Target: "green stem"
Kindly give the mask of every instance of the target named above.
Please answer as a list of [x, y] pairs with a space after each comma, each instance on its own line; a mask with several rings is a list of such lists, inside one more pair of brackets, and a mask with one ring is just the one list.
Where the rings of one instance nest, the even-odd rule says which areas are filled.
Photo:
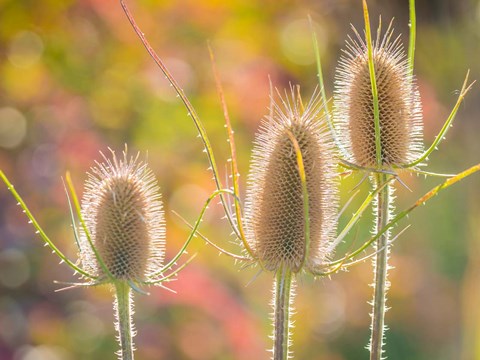
[[292, 271], [283, 265], [278, 270], [276, 275], [274, 307], [274, 333], [273, 360], [288, 360], [289, 344], [290, 311], [291, 296]]
[[415, 0], [409, 0], [409, 11], [410, 21], [409, 25], [410, 29], [409, 41], [408, 56], [408, 63], [409, 75], [413, 77], [414, 63], [415, 44], [416, 38], [416, 17], [415, 4]]
[[381, 133], [380, 119], [379, 100], [378, 90], [377, 86], [375, 68], [373, 44], [372, 43], [371, 30], [369, 18], [369, 14], [367, 5], [366, 0], [363, 0], [363, 4], [365, 27], [366, 44], [367, 46], [368, 62], [370, 78], [374, 118], [375, 134], [375, 141], [376, 157], [377, 167], [381, 168], [383, 164], [382, 154]]
[[132, 335], [133, 333], [132, 315], [131, 313], [133, 304], [131, 290], [126, 281], [115, 281], [116, 298], [116, 302], [115, 306], [117, 322], [116, 327], [121, 348], [119, 352], [119, 360], [134, 360], [133, 349]]
[[[376, 249], [384, 249], [377, 253], [374, 264], [375, 268], [373, 310], [371, 329], [370, 356], [370, 360], [380, 360], [382, 357], [385, 322], [384, 320], [386, 308], [386, 294], [390, 284], [387, 281], [388, 263], [389, 249], [388, 245], [389, 237], [389, 230], [382, 234], [377, 241]], [[391, 200], [390, 193], [390, 185], [388, 184], [378, 193], [377, 197], [376, 232], [378, 232], [388, 224], [390, 215], [390, 204]], [[377, 187], [382, 185], [388, 180], [388, 176], [384, 174], [377, 174], [375, 177]]]

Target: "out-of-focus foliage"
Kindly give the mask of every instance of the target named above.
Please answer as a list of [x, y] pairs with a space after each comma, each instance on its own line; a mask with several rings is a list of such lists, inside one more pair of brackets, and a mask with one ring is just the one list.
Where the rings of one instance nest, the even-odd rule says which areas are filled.
[[[200, 143], [187, 113], [136, 38], [115, 0], [54, 1], [0, 0], [0, 168], [10, 177], [52, 239], [74, 259], [75, 249], [61, 177], [69, 169], [79, 190], [93, 161], [109, 146], [120, 151], [127, 142], [130, 148], [146, 153], [161, 185], [167, 212], [167, 245], [170, 257], [186, 238], [188, 230], [169, 210], [175, 210], [191, 221], [214, 187]], [[180, 1], [130, 0], [130, 6], [145, 33], [192, 100], [206, 126], [222, 165], [228, 158], [223, 119], [210, 68], [206, 43], [212, 41], [236, 133], [242, 179], [246, 178], [253, 135], [269, 104], [269, 74], [277, 88], [299, 83], [307, 97], [317, 85], [307, 15], [312, 15], [320, 42], [327, 83], [331, 91], [334, 69], [352, 22], [358, 29], [363, 26], [360, 0]], [[409, 217], [413, 225], [395, 244], [389, 303], [393, 309], [387, 313], [389, 359], [480, 359], [480, 260], [480, 181], [474, 176]], [[71, 271], [46, 250], [5, 188], [0, 185], [0, 360], [108, 359], [116, 349], [110, 292], [103, 288], [54, 291], [62, 286], [52, 281], [75, 281]], [[149, 296], [136, 295], [137, 359], [268, 359], [271, 275], [262, 274], [247, 286], [259, 269], [242, 268], [198, 240], [191, 249], [201, 253], [170, 287], [178, 294], [158, 288]], [[416, 70], [424, 108], [426, 143], [430, 143], [454, 102], [468, 67], [474, 79], [480, 77], [480, 6], [477, 1], [450, 1], [418, 1], [418, 29]], [[369, 358], [365, 347], [369, 334], [371, 264], [367, 262], [329, 279], [298, 278], [293, 352], [297, 359], [359, 360]], [[430, 171], [453, 172], [480, 160], [480, 97], [477, 85], [468, 96], [441, 151], [431, 156]], [[394, 16], [396, 30], [407, 41], [408, 1], [370, 2], [372, 19], [381, 12], [384, 23]], [[230, 243], [229, 231], [220, 207], [212, 207], [202, 228], [205, 234], [234, 252], [240, 248]], [[398, 187], [398, 208], [405, 207], [436, 181], [407, 175], [402, 176], [414, 193]], [[343, 200], [361, 177], [345, 179], [342, 183]], [[358, 242], [370, 233], [370, 221], [366, 218], [356, 236]]]

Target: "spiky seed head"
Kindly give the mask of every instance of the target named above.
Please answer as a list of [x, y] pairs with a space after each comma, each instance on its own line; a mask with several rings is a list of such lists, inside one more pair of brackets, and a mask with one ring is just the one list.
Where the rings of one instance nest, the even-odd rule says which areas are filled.
[[[408, 61], [398, 37], [393, 40], [391, 25], [380, 42], [380, 28], [376, 40], [373, 44], [373, 59], [378, 90], [381, 155], [381, 167], [401, 166], [412, 162], [420, 156], [423, 150], [422, 133], [422, 115], [420, 98], [414, 78], [409, 74]], [[369, 70], [367, 46], [365, 42], [355, 29], [356, 40], [350, 38], [347, 42], [347, 48], [340, 60], [336, 75], [334, 101], [334, 119], [340, 138], [350, 158], [348, 160], [360, 166], [377, 168], [374, 113], [374, 107]]]
[[[248, 243], [264, 268], [275, 272], [283, 264], [294, 272], [301, 271], [303, 262], [307, 268], [314, 268], [321, 264], [329, 255], [329, 247], [335, 232], [335, 216], [337, 209], [337, 189], [334, 177], [334, 149], [320, 120], [319, 111], [319, 97], [315, 95], [304, 110], [300, 98], [292, 89], [291, 97], [285, 96], [280, 105], [273, 103], [273, 116], [265, 118], [255, 140], [247, 188], [247, 197], [245, 207], [245, 232]], [[306, 239], [304, 205], [301, 180], [297, 163], [296, 152], [288, 132], [293, 135], [299, 146], [303, 159], [306, 177], [309, 207], [310, 243], [305, 263]]]
[[[150, 280], [154, 273], [161, 269], [164, 256], [165, 236], [164, 214], [158, 186], [153, 174], [144, 162], [138, 160], [138, 156], [129, 158], [125, 149], [122, 158], [118, 159], [113, 151], [111, 160], [103, 155], [104, 161], [92, 168], [85, 185], [85, 190], [82, 202], [82, 214], [90, 234], [92, 242], [105, 266], [114, 278], [137, 282]], [[107, 276], [103, 270], [87, 238], [86, 233], [82, 231], [80, 235], [80, 257], [86, 270], [102, 278]]]

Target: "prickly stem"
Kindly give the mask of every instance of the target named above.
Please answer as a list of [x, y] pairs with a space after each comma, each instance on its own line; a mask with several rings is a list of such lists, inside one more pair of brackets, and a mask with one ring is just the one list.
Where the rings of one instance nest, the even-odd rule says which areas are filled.
[[274, 330], [273, 339], [274, 343], [273, 348], [273, 360], [287, 360], [289, 357], [289, 346], [290, 340], [289, 336], [290, 318], [290, 305], [293, 297], [291, 285], [292, 285], [292, 273], [290, 269], [284, 265], [277, 270], [275, 283], [274, 300]]
[[[374, 262], [374, 272], [375, 276], [374, 283], [374, 291], [373, 308], [371, 328], [370, 353], [370, 360], [378, 360], [382, 359], [385, 324], [386, 300], [386, 296], [389, 286], [387, 279], [388, 270], [389, 244], [389, 231], [385, 231], [378, 239], [376, 245], [376, 249], [384, 249], [377, 253]], [[390, 183], [377, 194], [376, 213], [376, 232], [380, 231], [389, 223], [391, 202], [392, 201]], [[380, 186], [388, 180], [387, 175], [383, 174], [376, 174], [376, 186]]]
[[125, 280], [115, 281], [115, 307], [117, 323], [116, 324], [116, 328], [118, 332], [118, 337], [120, 348], [118, 355], [119, 360], [134, 360], [133, 349], [133, 343], [132, 339], [133, 335], [132, 310], [133, 304], [131, 289]]

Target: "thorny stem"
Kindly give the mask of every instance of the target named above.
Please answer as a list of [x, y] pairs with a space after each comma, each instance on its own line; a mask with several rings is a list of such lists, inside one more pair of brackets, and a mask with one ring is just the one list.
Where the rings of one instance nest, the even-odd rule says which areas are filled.
[[408, 63], [409, 75], [413, 77], [414, 63], [415, 44], [416, 38], [416, 17], [415, 4], [415, 0], [409, 0], [409, 12], [410, 20], [409, 24], [410, 30], [409, 40], [408, 57]]
[[[192, 119], [203, 142], [210, 166], [213, 173], [213, 179], [218, 190], [219, 189], [223, 189], [213, 152], [213, 149], [211, 145], [205, 129], [198, 115], [183, 90], [171, 74], [161, 59], [149, 43], [144, 34], [136, 23], [131, 13], [124, 0], [120, 0], [120, 3], [123, 10], [135, 32], [140, 39], [146, 50], [165, 76], [167, 80], [172, 86], [187, 110], [189, 115]], [[222, 193], [220, 199], [228, 220], [231, 225], [234, 232], [237, 237], [243, 239], [238, 229], [231, 213], [228, 208], [225, 197]]]
[[[386, 310], [386, 295], [389, 285], [387, 280], [389, 248], [389, 231], [385, 231], [378, 239], [376, 245], [376, 249], [384, 249], [377, 253], [374, 262], [375, 275], [374, 284], [374, 291], [373, 308], [371, 328], [370, 353], [370, 360], [381, 360], [383, 351], [382, 349], [383, 345], [385, 323], [384, 319]], [[390, 184], [388, 184], [377, 194], [376, 219], [376, 228], [375, 233], [385, 228], [389, 221], [391, 200], [390, 193]], [[375, 177], [377, 187], [388, 181], [388, 176], [384, 174], [376, 174]]]
[[[213, 52], [210, 46], [209, 47], [210, 57], [218, 94], [219, 94], [224, 114], [226, 128], [228, 135], [228, 142], [230, 147], [231, 161], [231, 175], [234, 194], [240, 194], [239, 187], [238, 178], [240, 175], [238, 171], [235, 142], [229, 114], [219, 74], [217, 69]], [[234, 207], [236, 217], [237, 231], [234, 229], [238, 234], [245, 248], [250, 256], [254, 252], [246, 240], [244, 229], [240, 204], [237, 198], [235, 198]], [[227, 217], [231, 215], [226, 214]]]
[[118, 333], [118, 337], [121, 349], [118, 353], [119, 357], [119, 360], [134, 360], [133, 349], [133, 344], [132, 340], [133, 334], [132, 313], [131, 315], [133, 305], [131, 295], [131, 289], [127, 282], [119, 280], [115, 282], [116, 298], [115, 308], [117, 321], [116, 326]]
[[273, 360], [287, 360], [289, 357], [289, 345], [290, 307], [292, 293], [291, 295], [292, 273], [284, 264], [278, 270], [276, 275], [274, 297], [274, 331], [273, 338], [274, 342], [273, 349]]

